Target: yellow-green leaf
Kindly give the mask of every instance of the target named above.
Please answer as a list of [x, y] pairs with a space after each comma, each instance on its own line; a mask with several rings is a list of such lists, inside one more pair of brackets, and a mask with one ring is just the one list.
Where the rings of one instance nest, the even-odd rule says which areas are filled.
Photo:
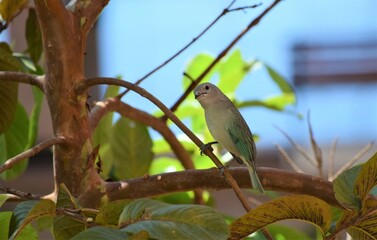
[[34, 63], [36, 65], [41, 56], [43, 48], [42, 42], [42, 38], [38, 19], [36, 13], [35, 9], [31, 8], [29, 10], [29, 15], [27, 19], [26, 24], [25, 34], [28, 47], [27, 51], [28, 51], [29, 54], [31, 59]]
[[355, 182], [358, 175], [361, 169], [361, 165], [358, 165], [346, 170], [346, 171], [342, 172], [333, 182], [333, 186], [335, 197], [339, 203], [343, 206], [348, 209], [359, 209], [361, 208], [361, 204], [360, 200], [356, 194], [354, 190]]
[[241, 239], [262, 228], [272, 223], [279, 222], [277, 221], [292, 219], [303, 220], [318, 226], [321, 230], [323, 235], [327, 232], [330, 226], [331, 218], [331, 213], [329, 205], [320, 199], [311, 196], [303, 195], [297, 195], [293, 196], [286, 196], [263, 204], [247, 213], [247, 214], [241, 217], [231, 224], [230, 228], [231, 234], [230, 239]]
[[28, 0], [4, 0], [0, 1], [0, 15], [3, 20], [8, 21], [24, 7], [28, 2]]
[[372, 189], [377, 183], [377, 152], [365, 163], [364, 163], [359, 173], [354, 186], [354, 190], [361, 201], [362, 201], [363, 204], [367, 196]]
[[108, 203], [104, 205], [99, 208], [99, 213], [96, 217], [95, 222], [100, 225], [104, 226], [108, 226], [117, 227], [120, 214], [121, 214], [124, 208], [130, 201], [131, 200], [116, 200], [118, 201], [113, 201]]
[[[16, 239], [28, 224], [37, 219], [46, 216], [54, 216], [55, 214], [55, 203], [50, 200], [44, 199], [35, 203], [35, 205], [29, 210], [24, 218], [19, 223], [16, 230], [12, 235], [10, 239]], [[28, 210], [28, 207], [24, 209]]]

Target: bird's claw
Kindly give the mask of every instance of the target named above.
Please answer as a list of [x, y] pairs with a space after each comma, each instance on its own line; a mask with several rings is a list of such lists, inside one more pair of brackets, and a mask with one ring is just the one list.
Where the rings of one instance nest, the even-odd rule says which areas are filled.
[[224, 175], [224, 172], [226, 168], [227, 167], [223, 166], [218, 168], [221, 175]]
[[202, 156], [203, 154], [206, 149], [211, 149], [209, 150], [213, 151], [212, 145], [214, 144], [218, 144], [218, 142], [216, 141], [212, 141], [214, 142], [210, 142], [205, 144], [200, 147], [200, 155]]

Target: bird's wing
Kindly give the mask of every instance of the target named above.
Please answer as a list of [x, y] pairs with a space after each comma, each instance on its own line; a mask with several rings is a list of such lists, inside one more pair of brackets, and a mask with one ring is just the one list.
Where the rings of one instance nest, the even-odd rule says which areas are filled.
[[227, 128], [226, 128], [232, 140], [240, 154], [248, 160], [249, 160], [253, 165], [256, 157], [256, 147], [254, 142], [252, 138], [252, 135], [248, 127], [244, 121], [243, 119], [237, 119], [237, 121], [232, 121]]

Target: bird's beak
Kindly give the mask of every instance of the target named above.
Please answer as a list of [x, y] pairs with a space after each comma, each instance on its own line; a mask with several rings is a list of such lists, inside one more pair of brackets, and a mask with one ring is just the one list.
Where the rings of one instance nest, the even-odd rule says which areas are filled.
[[196, 99], [200, 97], [201, 96], [201, 92], [199, 91], [195, 92], [194, 91], [195, 99]]

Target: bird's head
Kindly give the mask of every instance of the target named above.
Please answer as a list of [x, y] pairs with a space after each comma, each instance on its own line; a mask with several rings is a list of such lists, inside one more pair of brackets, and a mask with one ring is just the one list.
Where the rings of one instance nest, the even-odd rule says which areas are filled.
[[194, 93], [195, 97], [199, 102], [202, 106], [204, 108], [219, 100], [219, 96], [221, 93], [221, 92], [216, 86], [212, 84], [207, 82], [208, 83], [203, 83], [199, 85], [194, 89]]

